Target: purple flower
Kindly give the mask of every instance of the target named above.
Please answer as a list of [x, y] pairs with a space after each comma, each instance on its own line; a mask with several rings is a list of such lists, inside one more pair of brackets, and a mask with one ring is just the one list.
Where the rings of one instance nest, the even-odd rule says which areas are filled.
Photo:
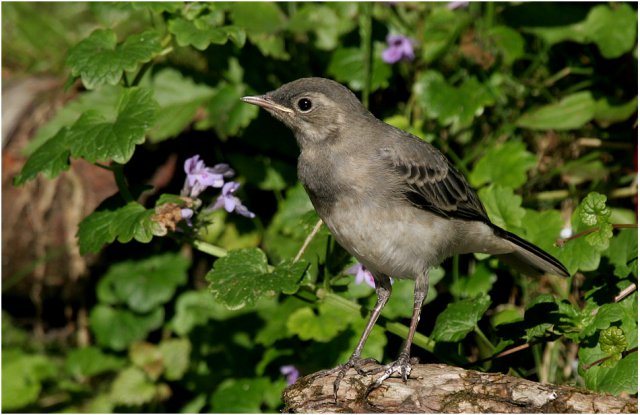
[[373, 288], [375, 288], [375, 284], [373, 275], [361, 263], [357, 263], [345, 271], [346, 273], [351, 275], [355, 275], [355, 283], [359, 285], [364, 281]]
[[299, 377], [300, 374], [298, 369], [295, 366], [291, 365], [284, 365], [286, 366], [281, 366], [280, 369], [281, 374], [285, 375], [287, 380], [287, 384], [290, 385], [294, 384]]
[[382, 56], [383, 61], [390, 64], [395, 63], [403, 59], [411, 61], [415, 57], [413, 49], [414, 41], [406, 36], [400, 35], [388, 35], [386, 40], [389, 47], [383, 51]]
[[470, 1], [451, 1], [453, 2], [448, 2], [447, 7], [449, 10], [453, 10], [459, 8], [464, 8], [468, 6], [469, 2]]
[[226, 164], [218, 164], [211, 168], [206, 166], [198, 154], [184, 161], [184, 169], [187, 176], [183, 187], [182, 194], [194, 198], [198, 196], [203, 191], [208, 187], [223, 187], [225, 177], [230, 177], [234, 175], [234, 171]]
[[239, 188], [240, 184], [232, 181], [224, 184], [222, 189], [222, 193], [210, 208], [211, 209], [218, 209], [224, 207], [227, 212], [232, 212], [234, 211], [239, 214], [250, 218], [254, 218], [255, 214], [249, 211], [246, 206], [243, 205], [239, 198], [238, 198], [232, 194]]

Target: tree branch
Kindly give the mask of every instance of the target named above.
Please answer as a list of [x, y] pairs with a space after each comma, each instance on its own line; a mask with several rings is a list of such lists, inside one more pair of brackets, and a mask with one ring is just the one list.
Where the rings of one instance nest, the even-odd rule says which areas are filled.
[[[410, 378], [406, 384], [399, 378], [389, 378], [381, 386], [367, 394], [367, 387], [379, 375], [360, 375], [353, 369], [348, 372], [340, 385], [337, 402], [333, 399], [333, 382], [336, 374], [320, 372], [304, 377], [284, 391], [285, 412], [296, 413], [332, 413], [341, 412], [370, 413], [374, 412], [397, 413], [482, 413], [486, 412], [501, 413], [564, 413], [568, 412], [589, 413], [601, 412], [608, 413], [638, 413], [637, 398], [610, 396], [568, 386], [543, 384], [498, 373], [485, 373], [438, 364], [413, 365]], [[367, 372], [380, 366], [373, 363], [364, 367]]]

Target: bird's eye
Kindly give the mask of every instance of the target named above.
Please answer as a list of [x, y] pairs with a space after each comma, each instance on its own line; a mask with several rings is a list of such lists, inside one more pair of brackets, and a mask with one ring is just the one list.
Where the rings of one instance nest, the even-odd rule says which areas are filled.
[[312, 101], [307, 98], [303, 98], [299, 100], [298, 99], [297, 105], [301, 112], [308, 112], [312, 107]]

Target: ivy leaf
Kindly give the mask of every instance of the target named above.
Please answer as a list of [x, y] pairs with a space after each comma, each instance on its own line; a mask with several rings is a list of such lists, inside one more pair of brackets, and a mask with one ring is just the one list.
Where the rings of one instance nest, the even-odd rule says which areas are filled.
[[477, 193], [485, 207], [488, 215], [492, 222], [498, 226], [505, 229], [516, 229], [521, 226], [522, 220], [525, 215], [525, 209], [521, 207], [522, 198], [514, 193], [511, 188], [499, 186], [492, 185], [483, 188]]
[[111, 266], [99, 283], [98, 290], [98, 298], [102, 302], [127, 304], [130, 309], [139, 313], [146, 313], [165, 303], [172, 298], [178, 286], [185, 284], [187, 280], [187, 271], [190, 265], [190, 261], [179, 254], [165, 254], [155, 256], [142, 260], [120, 262]]
[[190, 45], [201, 51], [205, 50], [210, 44], [223, 45], [230, 40], [238, 47], [243, 47], [246, 40], [246, 34], [244, 30], [237, 26], [211, 27], [210, 23], [206, 17], [190, 20], [179, 17], [170, 20], [168, 24], [169, 31], [176, 36], [176, 41], [180, 47]]
[[115, 120], [108, 120], [102, 115], [92, 111], [85, 112], [70, 129], [68, 139], [70, 143], [72, 156], [85, 158], [89, 162], [111, 159], [119, 163], [126, 163], [132, 156], [136, 145], [144, 142], [146, 130], [151, 127], [156, 117], [157, 104], [153, 98], [152, 90], [137, 87], [122, 90]]
[[556, 103], [549, 104], [526, 112], [515, 122], [518, 127], [536, 130], [546, 130], [550, 129], [561, 130], [568, 130], [580, 128], [593, 119], [596, 109], [596, 103], [592, 96], [591, 92], [586, 91], [573, 94], [565, 97]]
[[115, 371], [125, 366], [125, 360], [120, 357], [110, 354], [103, 353], [98, 347], [92, 346], [85, 347], [71, 350], [67, 356], [65, 367], [67, 372], [79, 380], [101, 374], [110, 371]]
[[486, 183], [491, 183], [513, 188], [518, 188], [524, 184], [527, 180], [527, 172], [536, 165], [536, 156], [526, 150], [525, 144], [519, 141], [510, 141], [498, 146], [492, 147], [479, 159], [469, 177], [472, 185], [476, 187], [480, 187]]
[[84, 85], [88, 89], [93, 89], [100, 85], [106, 84], [115, 85], [122, 79], [123, 71], [133, 71], [141, 64], [149, 61], [162, 51], [159, 34], [153, 31], [149, 31], [130, 36], [121, 45], [117, 45], [116, 33], [110, 29], [94, 31], [91, 35], [70, 49], [66, 64], [71, 68], [72, 76], [80, 76]]
[[112, 242], [117, 238], [119, 242], [125, 243], [134, 239], [145, 244], [150, 241], [154, 235], [159, 236], [166, 234], [166, 230], [151, 218], [155, 213], [154, 209], [146, 209], [140, 204], [136, 202], [131, 202], [126, 205], [117, 209], [109, 211], [96, 211], [89, 215], [79, 224], [78, 237], [81, 254], [98, 252], [104, 245]]
[[221, 258], [216, 261], [213, 268], [205, 277], [210, 283], [210, 290], [215, 299], [231, 309], [237, 309], [255, 304], [258, 299], [267, 296], [273, 296], [280, 292], [291, 293], [297, 291], [298, 285], [306, 268], [306, 264], [302, 262], [285, 261], [269, 272], [266, 255], [259, 248], [248, 248], [229, 252], [227, 256]]
[[460, 341], [465, 338], [468, 333], [472, 331], [477, 323], [482, 317], [489, 307], [491, 303], [491, 299], [487, 294], [477, 298], [467, 299], [448, 304], [447, 308], [441, 313], [437, 317], [433, 331], [430, 337], [437, 342], [455, 342]]
[[152, 401], [156, 393], [156, 386], [150, 381], [142, 370], [136, 367], [129, 367], [118, 374], [111, 386], [110, 396], [113, 401], [118, 404], [123, 405], [140, 405]]
[[140, 315], [127, 310], [120, 310], [103, 304], [99, 304], [91, 310], [89, 318], [90, 329], [94, 334], [99, 345], [110, 348], [117, 351], [125, 350], [129, 345], [146, 337], [148, 333], [160, 327], [164, 319], [164, 309], [161, 307], [156, 308], [150, 314], [144, 315]]

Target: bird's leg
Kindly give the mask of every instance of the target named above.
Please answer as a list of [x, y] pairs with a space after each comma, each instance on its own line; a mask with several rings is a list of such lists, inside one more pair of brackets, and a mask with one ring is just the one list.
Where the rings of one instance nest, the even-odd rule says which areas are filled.
[[414, 291], [414, 300], [412, 316], [408, 335], [397, 360], [387, 365], [383, 368], [369, 373], [376, 373], [384, 370], [384, 373], [374, 382], [367, 388], [371, 391], [379, 386], [394, 373], [399, 373], [405, 383], [409, 377], [411, 370], [412, 359], [410, 357], [410, 350], [420, 317], [423, 302], [427, 295], [429, 286], [428, 271], [419, 276], [416, 280]]
[[360, 372], [360, 367], [364, 364], [369, 362], [373, 359], [361, 359], [360, 356], [367, 339], [371, 332], [382, 310], [386, 304], [391, 294], [391, 283], [389, 278], [385, 275], [374, 275], [376, 287], [377, 300], [366, 326], [352, 355], [346, 363], [336, 368], [338, 373], [333, 385], [334, 393], [334, 398], [337, 402], [337, 395], [340, 383], [349, 369], [354, 368]]

